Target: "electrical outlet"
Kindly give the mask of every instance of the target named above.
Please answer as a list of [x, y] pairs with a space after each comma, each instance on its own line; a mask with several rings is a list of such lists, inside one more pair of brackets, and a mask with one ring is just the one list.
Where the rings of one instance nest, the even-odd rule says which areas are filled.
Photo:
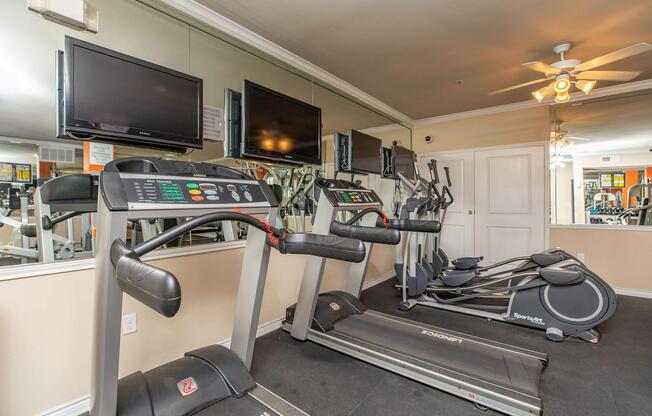
[[585, 262], [585, 253], [577, 253], [577, 259], [582, 262]]
[[133, 333], [137, 331], [137, 317], [136, 313], [130, 313], [132, 314], [123, 315], [122, 328], [123, 335], [127, 335]]

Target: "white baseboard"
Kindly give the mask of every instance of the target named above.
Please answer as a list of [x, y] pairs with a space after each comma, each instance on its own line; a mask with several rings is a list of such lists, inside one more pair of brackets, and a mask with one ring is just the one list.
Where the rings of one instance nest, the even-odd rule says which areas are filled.
[[636, 289], [620, 288], [615, 288], [614, 290], [617, 294], [622, 295], [629, 296], [652, 299], [652, 291], [640, 290]]
[[36, 416], [77, 416], [81, 414], [90, 410], [90, 398], [87, 394], [86, 396], [80, 398], [66, 403], [54, 408], [37, 414]]
[[[37, 416], [77, 416], [90, 410], [90, 396], [85, 396], [37, 414]], [[281, 328], [282, 324], [283, 318], [279, 318], [274, 320], [263, 323], [258, 326], [256, 338], [263, 336]], [[387, 280], [395, 276], [395, 272], [391, 271], [364, 282], [363, 290], [370, 288]], [[219, 342], [219, 344], [229, 348], [231, 340], [229, 339]]]
[[369, 289], [370, 288], [383, 282], [392, 278], [396, 275], [394, 271], [389, 271], [391, 272], [384, 273], [370, 280], [365, 281], [363, 285], [363, 290]]

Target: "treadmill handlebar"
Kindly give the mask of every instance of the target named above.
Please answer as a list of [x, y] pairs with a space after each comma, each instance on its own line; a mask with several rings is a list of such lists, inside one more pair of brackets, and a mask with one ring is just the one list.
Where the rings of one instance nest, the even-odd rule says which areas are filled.
[[364, 260], [366, 253], [364, 244], [358, 239], [349, 238], [332, 235], [327, 235], [303, 233], [288, 233], [278, 239], [268, 236], [267, 243], [275, 248], [280, 252], [284, 254], [304, 254], [350, 262], [360, 263]]
[[[400, 219], [391, 219], [387, 221], [386, 227], [392, 229], [400, 231], [416, 232], [433, 233], [438, 233], [441, 229], [441, 222], [434, 220], [422, 220]], [[382, 226], [382, 222], [378, 221], [377, 226]]]
[[[393, 245], [397, 245], [400, 241], [400, 233], [396, 230], [386, 226], [388, 220], [385, 213], [379, 209], [372, 206], [361, 211], [355, 215], [345, 223], [334, 221], [330, 224], [330, 233], [342, 237], [358, 239], [366, 242]], [[355, 225], [361, 218], [370, 214], [374, 214], [378, 216], [376, 226], [365, 226]]]
[[22, 224], [20, 228], [20, 230], [21, 234], [27, 237], [33, 237], [33, 238], [37, 237], [37, 233], [36, 224]]
[[378, 226], [364, 226], [345, 224], [337, 221], [333, 221], [330, 228], [331, 233], [337, 236], [362, 240], [366, 242], [394, 245], [400, 243], [400, 235], [397, 230], [384, 227], [382, 217], [377, 220], [382, 225]]
[[90, 213], [96, 211], [88, 211], [85, 210], [81, 211], [71, 211], [56, 217], [52, 218], [48, 216], [42, 216], [42, 225], [43, 229], [48, 230], [52, 229], [55, 225], [67, 220], [83, 214]]
[[134, 252], [127, 247], [124, 241], [117, 239], [112, 243], [110, 255], [111, 261], [115, 267], [118, 284], [123, 291], [165, 317], [173, 317], [178, 312], [181, 302], [181, 292], [180, 285], [177, 279], [172, 273], [143, 262]]
[[249, 215], [237, 212], [218, 212], [195, 217], [188, 221], [173, 227], [142, 243], [135, 247], [133, 251], [135, 256], [141, 256], [175, 239], [194, 228], [215, 221], [240, 221], [267, 233], [267, 243], [284, 254], [307, 254], [353, 262], [361, 262], [365, 256], [365, 248], [361, 241], [331, 236], [290, 232], [289, 230], [276, 228], [264, 221]]

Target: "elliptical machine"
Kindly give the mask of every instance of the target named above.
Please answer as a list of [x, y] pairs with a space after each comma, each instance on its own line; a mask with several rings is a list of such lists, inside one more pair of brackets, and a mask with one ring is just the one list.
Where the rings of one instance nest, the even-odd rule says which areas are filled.
[[[438, 246], [441, 235], [432, 237], [432, 249], [425, 245], [409, 252], [413, 253], [433, 253], [430, 258], [425, 254], [409, 261], [413, 264], [421, 264], [421, 268], [433, 270], [425, 289], [422, 285], [403, 288], [404, 297], [399, 309], [408, 310], [417, 305], [428, 306], [545, 330], [548, 340], [560, 341], [567, 335], [575, 336], [592, 343], [599, 342], [599, 332], [594, 328], [615, 314], [617, 303], [616, 294], [608, 284], [571, 255], [559, 248], [528, 256], [511, 259], [497, 264], [483, 267], [479, 266], [480, 257], [469, 257], [456, 260], [452, 263], [463, 270], [445, 269], [447, 257]], [[445, 184], [442, 192], [435, 192], [439, 199], [434, 211], [421, 212], [443, 223], [446, 208], [451, 204], [444, 199], [446, 195], [452, 195]], [[435, 171], [429, 188], [436, 188], [437, 181], [436, 164], [433, 160], [429, 166]], [[518, 263], [511, 269], [488, 272], [511, 263]], [[445, 169], [447, 183], [450, 184], [449, 170]]]

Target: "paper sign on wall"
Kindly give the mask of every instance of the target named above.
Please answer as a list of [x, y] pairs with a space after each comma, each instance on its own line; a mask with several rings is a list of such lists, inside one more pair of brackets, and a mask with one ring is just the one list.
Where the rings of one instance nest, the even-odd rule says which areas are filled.
[[13, 164], [9, 163], [0, 163], [0, 182], [12, 182], [13, 180]]
[[113, 160], [114, 156], [114, 145], [94, 142], [84, 142], [84, 173], [97, 172], [102, 172], [104, 165]]
[[32, 182], [32, 164], [14, 163], [0, 162], [0, 182], [13, 183], [28, 183]]

